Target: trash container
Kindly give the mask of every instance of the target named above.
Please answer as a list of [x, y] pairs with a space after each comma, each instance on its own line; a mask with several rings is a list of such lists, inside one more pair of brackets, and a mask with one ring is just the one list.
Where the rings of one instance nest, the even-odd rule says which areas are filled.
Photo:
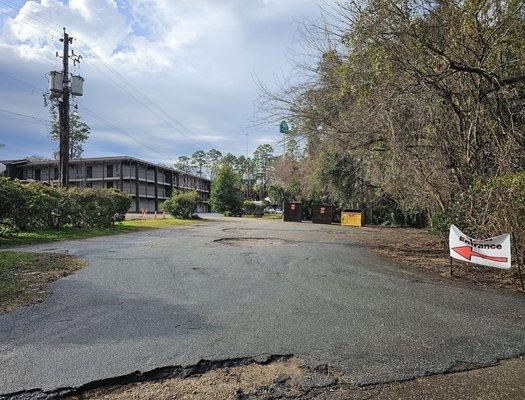
[[301, 203], [297, 202], [286, 202], [284, 203], [283, 212], [283, 221], [296, 222], [301, 222], [302, 220], [302, 214]]
[[331, 224], [333, 217], [333, 206], [329, 205], [312, 205], [312, 222], [322, 224]]
[[364, 225], [364, 211], [362, 210], [343, 210], [341, 214], [341, 225], [346, 226], [355, 226], [360, 227]]

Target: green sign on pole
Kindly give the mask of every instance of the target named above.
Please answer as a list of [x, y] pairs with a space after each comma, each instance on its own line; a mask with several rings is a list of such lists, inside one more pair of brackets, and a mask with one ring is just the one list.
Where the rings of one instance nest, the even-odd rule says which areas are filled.
[[283, 120], [280, 124], [280, 133], [286, 134], [289, 133], [289, 127], [286, 121]]

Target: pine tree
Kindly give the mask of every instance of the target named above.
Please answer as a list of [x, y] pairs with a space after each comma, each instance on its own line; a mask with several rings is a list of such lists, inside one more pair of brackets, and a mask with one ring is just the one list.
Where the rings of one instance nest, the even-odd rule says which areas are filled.
[[210, 201], [213, 211], [217, 212], [226, 213], [233, 215], [240, 215], [242, 212], [243, 197], [240, 189], [239, 178], [230, 164], [225, 163], [221, 167], [217, 174], [216, 178], [213, 182], [210, 195]]

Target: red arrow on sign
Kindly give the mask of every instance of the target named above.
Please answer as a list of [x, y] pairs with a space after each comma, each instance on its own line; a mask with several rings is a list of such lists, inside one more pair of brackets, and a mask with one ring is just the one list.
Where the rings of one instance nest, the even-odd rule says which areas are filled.
[[500, 257], [490, 256], [476, 252], [471, 246], [459, 246], [461, 247], [456, 247], [451, 249], [463, 257], [468, 260], [471, 260], [472, 255], [473, 256], [486, 259], [497, 262], [507, 262], [508, 258], [504, 257]]

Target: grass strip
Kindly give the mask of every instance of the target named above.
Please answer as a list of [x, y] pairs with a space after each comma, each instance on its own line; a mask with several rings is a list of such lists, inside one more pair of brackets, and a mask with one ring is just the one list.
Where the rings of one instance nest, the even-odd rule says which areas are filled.
[[66, 240], [82, 239], [100, 236], [112, 235], [140, 230], [155, 229], [190, 225], [199, 221], [195, 220], [185, 220], [168, 217], [161, 219], [146, 219], [126, 220], [109, 227], [80, 229], [69, 226], [65, 226], [57, 230], [36, 230], [28, 232], [12, 231], [6, 231], [0, 237], [0, 247], [4, 247], [16, 245], [29, 244]]

